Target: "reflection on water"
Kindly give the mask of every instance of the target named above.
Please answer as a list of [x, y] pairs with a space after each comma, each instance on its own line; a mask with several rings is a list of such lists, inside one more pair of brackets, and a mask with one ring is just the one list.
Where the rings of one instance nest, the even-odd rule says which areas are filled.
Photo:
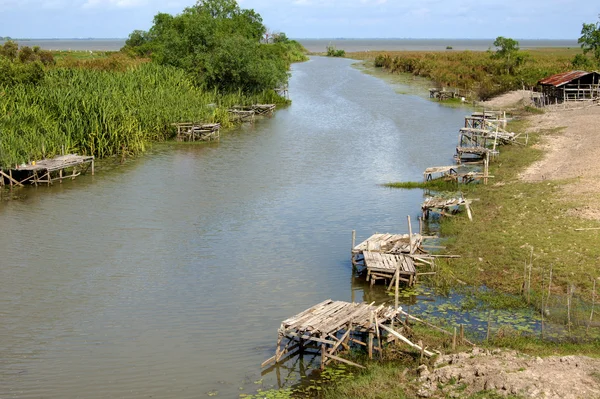
[[[348, 59], [313, 58], [310, 62], [294, 65], [289, 91], [294, 104], [271, 117], [226, 134], [214, 145], [156, 145], [155, 153], [115, 169], [99, 169], [95, 176], [85, 176], [50, 187], [26, 188], [21, 199], [1, 202], [0, 218], [3, 233], [0, 248], [0, 397], [93, 398], [118, 397], [195, 398], [217, 390], [222, 398], [255, 391], [261, 362], [272, 355], [280, 321], [327, 298], [362, 301], [373, 295], [363, 284], [353, 284], [350, 260], [351, 230], [357, 230], [357, 241], [377, 232], [407, 232], [406, 215], [411, 215], [415, 226], [422, 195], [418, 190], [392, 190], [379, 185], [389, 181], [418, 180], [426, 167], [451, 162], [457, 127], [461, 126], [466, 110], [447, 108], [419, 97], [398, 95], [387, 83], [353, 69]], [[277, 376], [265, 375], [264, 384], [273, 384]]]

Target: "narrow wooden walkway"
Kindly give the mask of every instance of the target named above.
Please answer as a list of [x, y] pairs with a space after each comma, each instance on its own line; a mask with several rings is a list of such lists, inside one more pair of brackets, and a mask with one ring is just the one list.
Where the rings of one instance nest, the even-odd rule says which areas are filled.
[[351, 343], [367, 347], [369, 358], [373, 358], [373, 349], [381, 354], [384, 336], [392, 336], [421, 351], [428, 357], [434, 354], [411, 342], [393, 328], [393, 323], [403, 309], [389, 306], [360, 303], [352, 303], [328, 299], [298, 314], [283, 321], [278, 331], [278, 337], [275, 355], [264, 362], [262, 368], [272, 363], [278, 363], [295, 354], [316, 349], [317, 353], [321, 355], [321, 370], [332, 361], [337, 361], [359, 367], [363, 366], [339, 357], [339, 352], [350, 349]]
[[[86, 172], [91, 166], [91, 173], [94, 174], [94, 156], [83, 156], [75, 154], [68, 154], [53, 158], [34, 161], [28, 164], [19, 166], [8, 171], [0, 170], [0, 185], [22, 186], [26, 183], [37, 185], [45, 183], [49, 185], [58, 180], [69, 178], [73, 179], [81, 174]], [[65, 174], [66, 169], [70, 171], [70, 174]]]

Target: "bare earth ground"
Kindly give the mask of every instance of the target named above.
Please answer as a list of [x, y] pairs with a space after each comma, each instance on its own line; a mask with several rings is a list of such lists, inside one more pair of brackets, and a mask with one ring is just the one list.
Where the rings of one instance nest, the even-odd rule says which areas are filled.
[[[418, 395], [422, 397], [464, 397], [471, 393], [486, 390], [495, 390], [503, 395], [517, 394], [527, 398], [578, 398], [600, 398], [600, 360], [582, 356], [548, 357], [543, 359], [507, 351], [496, 350], [491, 353], [475, 348], [472, 353], [462, 353], [439, 357], [433, 370], [420, 365], [420, 388]], [[567, 212], [574, 216], [600, 220], [600, 106], [596, 105], [569, 110], [560, 106], [548, 110], [543, 114], [528, 117], [530, 131], [540, 131], [544, 136], [540, 145], [546, 153], [542, 160], [530, 166], [520, 177], [525, 181], [563, 180], [563, 200], [581, 204]], [[489, 109], [507, 109], [529, 102], [529, 92], [517, 91], [501, 96], [481, 105]]]
[[[529, 127], [530, 131], [547, 131], [540, 145], [546, 153], [542, 160], [535, 163], [522, 173], [521, 178], [526, 181], [559, 180], [568, 180], [563, 187], [564, 200], [572, 201], [581, 205], [568, 211], [571, 215], [600, 221], [600, 106], [596, 105], [579, 106], [574, 109], [566, 109], [560, 105], [548, 108], [545, 113], [528, 117], [530, 123]], [[527, 102], [529, 98], [528, 91], [515, 91], [481, 104], [486, 107], [493, 108], [509, 108], [520, 102]]]
[[427, 398], [452, 397], [459, 398], [484, 390], [493, 390], [504, 395], [520, 395], [527, 398], [566, 399], [584, 399], [600, 398], [600, 369], [598, 360], [583, 356], [571, 356], [539, 358], [521, 354], [514, 351], [495, 350], [491, 352], [474, 347], [472, 352], [442, 356], [436, 360], [436, 367], [432, 371], [423, 366], [419, 367], [421, 387], [416, 395]]

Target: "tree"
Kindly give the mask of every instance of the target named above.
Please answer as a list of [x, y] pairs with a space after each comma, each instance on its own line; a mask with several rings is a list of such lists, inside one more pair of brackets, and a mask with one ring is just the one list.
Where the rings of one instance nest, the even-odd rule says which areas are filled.
[[182, 13], [175, 16], [161, 12], [154, 17], [153, 25], [148, 32], [135, 31], [130, 34], [124, 50], [141, 55], [151, 55], [153, 61], [160, 64], [175, 66], [184, 69], [190, 74], [197, 85], [227, 91], [255, 92], [280, 86], [287, 82], [289, 62], [285, 49], [286, 43], [262, 44], [261, 40], [266, 32], [261, 16], [253, 10], [241, 9], [235, 0], [199, 0], [194, 6], [184, 9]]
[[497, 49], [493, 55], [492, 53], [492, 58], [502, 60], [504, 69], [509, 75], [515, 74], [515, 69], [525, 61], [525, 57], [520, 51], [519, 46], [519, 42], [513, 39], [500, 36], [496, 38], [493, 44]]
[[583, 50], [584, 54], [591, 52], [597, 62], [600, 62], [600, 14], [599, 17], [599, 22], [586, 24], [587, 23], [583, 23], [581, 33], [581, 37], [577, 40]]

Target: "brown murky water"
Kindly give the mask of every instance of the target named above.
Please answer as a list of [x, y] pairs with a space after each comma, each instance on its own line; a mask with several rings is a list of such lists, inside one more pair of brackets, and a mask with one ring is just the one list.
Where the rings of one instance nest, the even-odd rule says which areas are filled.
[[217, 390], [220, 397], [236, 397], [272, 383], [274, 378], [268, 374], [259, 386], [260, 363], [272, 354], [280, 321], [326, 298], [363, 300], [362, 284], [353, 285], [349, 253], [352, 228], [360, 240], [376, 231], [405, 232], [407, 215], [418, 216], [422, 192], [387, 189], [378, 185], [383, 182], [421, 179], [424, 167], [451, 163], [452, 149], [466, 110], [447, 108], [417, 96], [398, 95], [389, 84], [356, 70], [347, 59], [313, 58], [310, 62], [294, 65], [290, 88], [293, 104], [273, 117], [224, 135], [219, 143], [208, 145], [170, 145], [156, 148], [156, 152], [115, 170], [99, 170], [95, 177], [86, 176], [51, 187], [26, 188], [21, 199], [0, 203], [0, 398], [199, 398]]

